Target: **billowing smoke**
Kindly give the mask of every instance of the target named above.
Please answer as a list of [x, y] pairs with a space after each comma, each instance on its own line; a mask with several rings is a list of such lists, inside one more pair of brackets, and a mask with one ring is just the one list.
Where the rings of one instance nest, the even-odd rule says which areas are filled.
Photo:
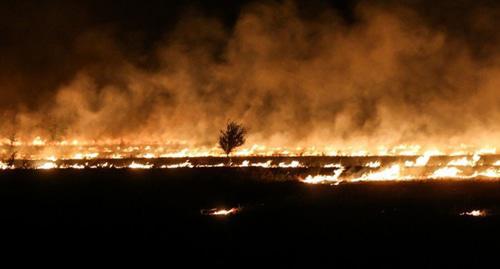
[[[362, 2], [355, 4], [349, 19], [334, 8], [321, 8], [305, 11], [293, 1], [252, 3], [245, 5], [230, 26], [217, 17], [189, 8], [149, 48], [132, 51], [124, 48], [142, 40], [140, 31], [135, 39], [122, 38], [120, 31], [104, 23], [68, 37], [63, 34], [50, 34], [54, 29], [31, 29], [50, 33], [33, 35], [43, 41], [39, 48], [36, 41], [31, 45], [35, 53], [43, 52], [39, 59], [5, 57], [0, 78], [2, 85], [2, 121], [0, 125], [4, 137], [15, 131], [20, 138], [31, 139], [38, 135], [48, 140], [79, 139], [93, 141], [110, 140], [134, 143], [184, 141], [194, 146], [215, 144], [218, 131], [228, 119], [237, 119], [249, 128], [248, 143], [290, 147], [301, 146], [373, 147], [377, 145], [422, 144], [431, 146], [460, 144], [499, 145], [497, 138], [500, 133], [500, 72], [499, 5], [487, 2], [456, 10], [448, 9], [452, 4], [432, 8], [430, 4], [406, 4]], [[63, 32], [78, 29], [81, 22], [67, 14], [63, 18], [71, 22]], [[51, 46], [51, 39], [68, 39], [64, 46]], [[12, 42], [23, 37], [15, 35]]]

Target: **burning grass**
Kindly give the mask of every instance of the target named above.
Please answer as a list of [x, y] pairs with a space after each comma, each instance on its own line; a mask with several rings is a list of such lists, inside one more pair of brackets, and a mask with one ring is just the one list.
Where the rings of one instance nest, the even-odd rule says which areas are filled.
[[38, 169], [42, 170], [63, 169], [173, 169], [216, 168], [247, 169], [258, 170], [262, 173], [268, 175], [264, 170], [268, 169], [272, 170], [271, 179], [290, 179], [309, 184], [334, 184], [371, 181], [397, 181], [454, 179], [459, 180], [482, 179], [500, 179], [500, 156], [495, 154], [497, 149], [457, 150], [447, 154], [438, 150], [428, 150], [422, 152], [421, 147], [403, 146], [388, 150], [381, 151], [379, 155], [373, 155], [369, 152], [352, 151], [344, 155], [340, 152], [330, 152], [332, 155], [324, 155], [325, 150], [308, 150], [299, 148], [294, 150], [280, 148], [276, 149], [255, 145], [250, 148], [239, 150], [230, 160], [221, 156], [216, 149], [207, 150], [202, 148], [194, 150], [184, 149], [177, 152], [173, 152], [164, 147], [151, 145], [143, 146], [117, 146], [75, 142], [57, 145], [50, 147], [44, 144], [42, 138], [29, 144], [18, 143], [19, 159], [0, 162], [0, 170], [17, 169]]

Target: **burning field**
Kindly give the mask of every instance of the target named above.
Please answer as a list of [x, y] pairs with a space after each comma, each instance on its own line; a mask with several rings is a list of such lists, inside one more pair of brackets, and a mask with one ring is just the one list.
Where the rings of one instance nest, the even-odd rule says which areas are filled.
[[[123, 257], [134, 257], [135, 251], [158, 252], [164, 264], [175, 261], [241, 265], [271, 260], [281, 266], [303, 264], [308, 268], [315, 262], [352, 267], [443, 267], [452, 263], [473, 265], [490, 256], [481, 247], [500, 239], [500, 3], [488, 0], [467, 1], [385, 0], [310, 0], [173, 1], [21, 0], [0, 2], [0, 241], [15, 252], [48, 250], [51, 243], [59, 248], [55, 253], [81, 254], [90, 249], [115, 250]], [[76, 256], [71, 262], [86, 260]], [[447, 257], [443, 249], [455, 254]]]
[[[233, 154], [231, 158], [223, 157], [218, 148], [174, 151], [163, 146], [153, 145], [128, 146], [104, 145], [80, 145], [76, 143], [69, 145], [45, 146], [41, 139], [38, 144], [18, 145], [13, 158], [0, 163], [0, 170], [17, 169], [39, 169], [43, 170], [58, 169], [168, 169], [191, 168], [247, 168], [270, 169], [277, 172], [275, 180], [296, 180], [310, 184], [335, 184], [366, 181], [398, 181], [450, 179], [463, 180], [500, 180], [500, 155], [496, 155], [496, 148], [487, 148], [476, 150], [464, 146], [459, 150], [447, 154], [437, 149], [420, 153], [420, 146], [401, 146], [372, 155], [368, 152], [352, 152], [340, 153], [336, 152], [329, 156], [324, 151], [304, 150], [270, 149], [256, 145], [249, 149], [240, 149]], [[3, 149], [4, 154], [13, 150], [11, 145]], [[14, 157], [22, 156], [21, 160]]]

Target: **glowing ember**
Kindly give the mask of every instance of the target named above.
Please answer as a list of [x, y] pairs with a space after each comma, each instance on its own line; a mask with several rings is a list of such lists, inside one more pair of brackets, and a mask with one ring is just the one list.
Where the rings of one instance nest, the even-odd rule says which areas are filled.
[[464, 212], [459, 215], [463, 216], [467, 216], [478, 217], [482, 217], [487, 216], [487, 212], [484, 210], [471, 210], [473, 211]]
[[224, 216], [233, 215], [238, 213], [243, 209], [240, 207], [232, 207], [234, 208], [226, 209], [219, 209], [215, 208], [211, 209], [202, 209], [201, 212], [202, 215], [215, 216]]

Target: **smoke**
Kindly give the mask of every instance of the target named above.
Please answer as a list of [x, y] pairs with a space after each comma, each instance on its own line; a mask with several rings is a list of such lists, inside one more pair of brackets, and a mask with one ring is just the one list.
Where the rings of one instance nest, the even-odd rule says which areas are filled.
[[[315, 9], [312, 17], [292, 1], [252, 3], [244, 6], [230, 26], [219, 18], [195, 9], [184, 11], [171, 29], [167, 30], [145, 50], [133, 50], [134, 39], [122, 39], [122, 29], [96, 23], [90, 28], [86, 19], [72, 20], [72, 27], [82, 30], [69, 37], [47, 34], [46, 40], [61, 38], [70, 40], [62, 47], [55, 47], [44, 41], [41, 47], [31, 45], [42, 59], [7, 58], [2, 69], [2, 120], [0, 127], [4, 134], [14, 129], [24, 140], [39, 136], [49, 140], [80, 139], [93, 141], [122, 140], [133, 143], [148, 142], [184, 142], [194, 146], [215, 144], [218, 131], [228, 119], [237, 119], [250, 129], [248, 143], [292, 147], [299, 146], [374, 147], [378, 145], [419, 144], [430, 146], [466, 144], [499, 145], [496, 138], [500, 133], [500, 93], [500, 68], [498, 24], [499, 6], [489, 2], [457, 8], [445, 4], [435, 7], [425, 4], [362, 1], [353, 6], [351, 19], [347, 19], [335, 9], [325, 8]], [[49, 33], [52, 29], [40, 29]], [[31, 61], [37, 62], [30, 68]]]

